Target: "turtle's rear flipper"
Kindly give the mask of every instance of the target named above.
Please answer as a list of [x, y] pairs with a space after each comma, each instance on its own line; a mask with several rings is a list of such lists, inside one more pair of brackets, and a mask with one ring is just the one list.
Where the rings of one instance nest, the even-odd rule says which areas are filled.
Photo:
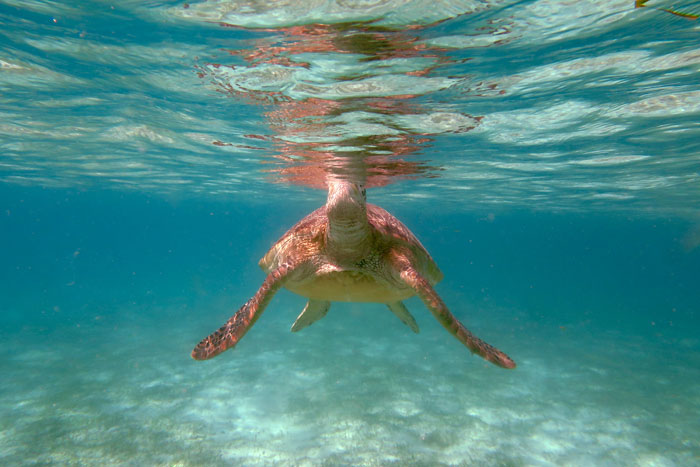
[[405, 324], [410, 327], [412, 331], [419, 334], [419, 328], [414, 318], [402, 302], [398, 301], [399, 302], [388, 303], [387, 305], [390, 310]]
[[292, 332], [296, 332], [312, 324], [325, 316], [328, 312], [331, 304], [330, 301], [309, 299], [305, 307], [292, 325], [291, 330]]
[[255, 295], [244, 304], [222, 327], [200, 342], [193, 350], [191, 356], [197, 360], [204, 360], [209, 359], [234, 346], [252, 326], [262, 313], [273, 296], [286, 280], [293, 267], [287, 264], [283, 264], [277, 269], [271, 272], [267, 277]]

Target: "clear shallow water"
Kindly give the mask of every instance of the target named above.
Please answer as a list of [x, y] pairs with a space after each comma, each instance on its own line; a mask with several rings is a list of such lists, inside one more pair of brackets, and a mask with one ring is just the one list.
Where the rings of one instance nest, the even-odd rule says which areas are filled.
[[[0, 7], [0, 200], [0, 339], [0, 461], [10, 464], [350, 465], [471, 465], [692, 465], [698, 463], [700, 258], [698, 143], [698, 23], [661, 10], [663, 1], [636, 10], [632, 2], [541, 2], [355, 3], [290, 4], [273, 10], [260, 3], [101, 3], [4, 2]], [[379, 304], [337, 304], [325, 319], [297, 334], [287, 332], [304, 300], [283, 291], [236, 349], [204, 364], [188, 358], [192, 345], [219, 325], [256, 290], [263, 278], [256, 261], [287, 228], [325, 200], [319, 186], [325, 172], [346, 168], [348, 160], [358, 164], [368, 177], [370, 199], [402, 219], [424, 243], [446, 275], [438, 290], [454, 312], [478, 335], [512, 355], [519, 367], [505, 372], [474, 358], [442, 329], [416, 299], [407, 301], [422, 330], [416, 337]], [[677, 11], [698, 13], [697, 4], [673, 4]]]

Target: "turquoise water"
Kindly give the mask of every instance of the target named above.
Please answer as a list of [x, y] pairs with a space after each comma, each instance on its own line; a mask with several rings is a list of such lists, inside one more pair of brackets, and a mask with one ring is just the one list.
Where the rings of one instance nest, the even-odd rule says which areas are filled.
[[[0, 465], [697, 465], [700, 459], [700, 26], [698, 3], [651, 1], [636, 9], [633, 1], [530, 1], [142, 2], [52, 2], [0, 0]], [[442, 328], [416, 297], [405, 301], [422, 330], [417, 336], [380, 304], [336, 303], [326, 318], [296, 334], [288, 330], [306, 300], [283, 289], [237, 347], [205, 363], [190, 359], [191, 347], [221, 324], [256, 291], [265, 277], [256, 262], [285, 230], [325, 201], [324, 178], [334, 172], [366, 177], [369, 200], [393, 213], [420, 238], [446, 276], [436, 288], [452, 311], [477, 335], [511, 355], [519, 367], [504, 371], [474, 356]]]

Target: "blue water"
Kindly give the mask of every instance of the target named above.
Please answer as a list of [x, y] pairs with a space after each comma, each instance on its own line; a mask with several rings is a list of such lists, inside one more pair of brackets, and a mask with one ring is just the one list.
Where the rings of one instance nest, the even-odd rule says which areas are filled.
[[[558, 1], [156, 2], [52, 2], [4, 0], [0, 8], [0, 465], [698, 465], [700, 461], [700, 25], [698, 3], [654, 1], [636, 9], [633, 1]], [[288, 331], [306, 300], [283, 289], [237, 347], [205, 363], [189, 358], [193, 345], [220, 326], [265, 280], [256, 262], [291, 225], [325, 202], [324, 177], [337, 173], [366, 177], [369, 201], [389, 210], [418, 236], [446, 276], [436, 288], [451, 310], [477, 335], [511, 355], [519, 367], [507, 372], [473, 356], [442, 328], [416, 297], [405, 301], [422, 330], [417, 336], [380, 304], [336, 303], [326, 318], [296, 334]]]

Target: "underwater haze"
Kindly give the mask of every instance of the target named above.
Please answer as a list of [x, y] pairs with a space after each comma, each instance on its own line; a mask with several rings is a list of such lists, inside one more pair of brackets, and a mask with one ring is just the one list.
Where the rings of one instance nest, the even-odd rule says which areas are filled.
[[[355, 465], [564, 465], [691, 466], [700, 462], [700, 3], [644, 0], [501, 0], [121, 1], [0, 0], [0, 465], [318, 466]], [[295, 334], [289, 330], [307, 299], [282, 289], [237, 347], [203, 363], [189, 357], [194, 345], [222, 324], [257, 291], [266, 276], [256, 263], [288, 228], [325, 202], [327, 177], [361, 175], [369, 201], [393, 213], [420, 239], [446, 277], [435, 287], [449, 308], [475, 334], [508, 354], [518, 367], [504, 371], [474, 355], [439, 324], [416, 296], [405, 302], [421, 329], [416, 335], [379, 303], [335, 303], [325, 318]]]

